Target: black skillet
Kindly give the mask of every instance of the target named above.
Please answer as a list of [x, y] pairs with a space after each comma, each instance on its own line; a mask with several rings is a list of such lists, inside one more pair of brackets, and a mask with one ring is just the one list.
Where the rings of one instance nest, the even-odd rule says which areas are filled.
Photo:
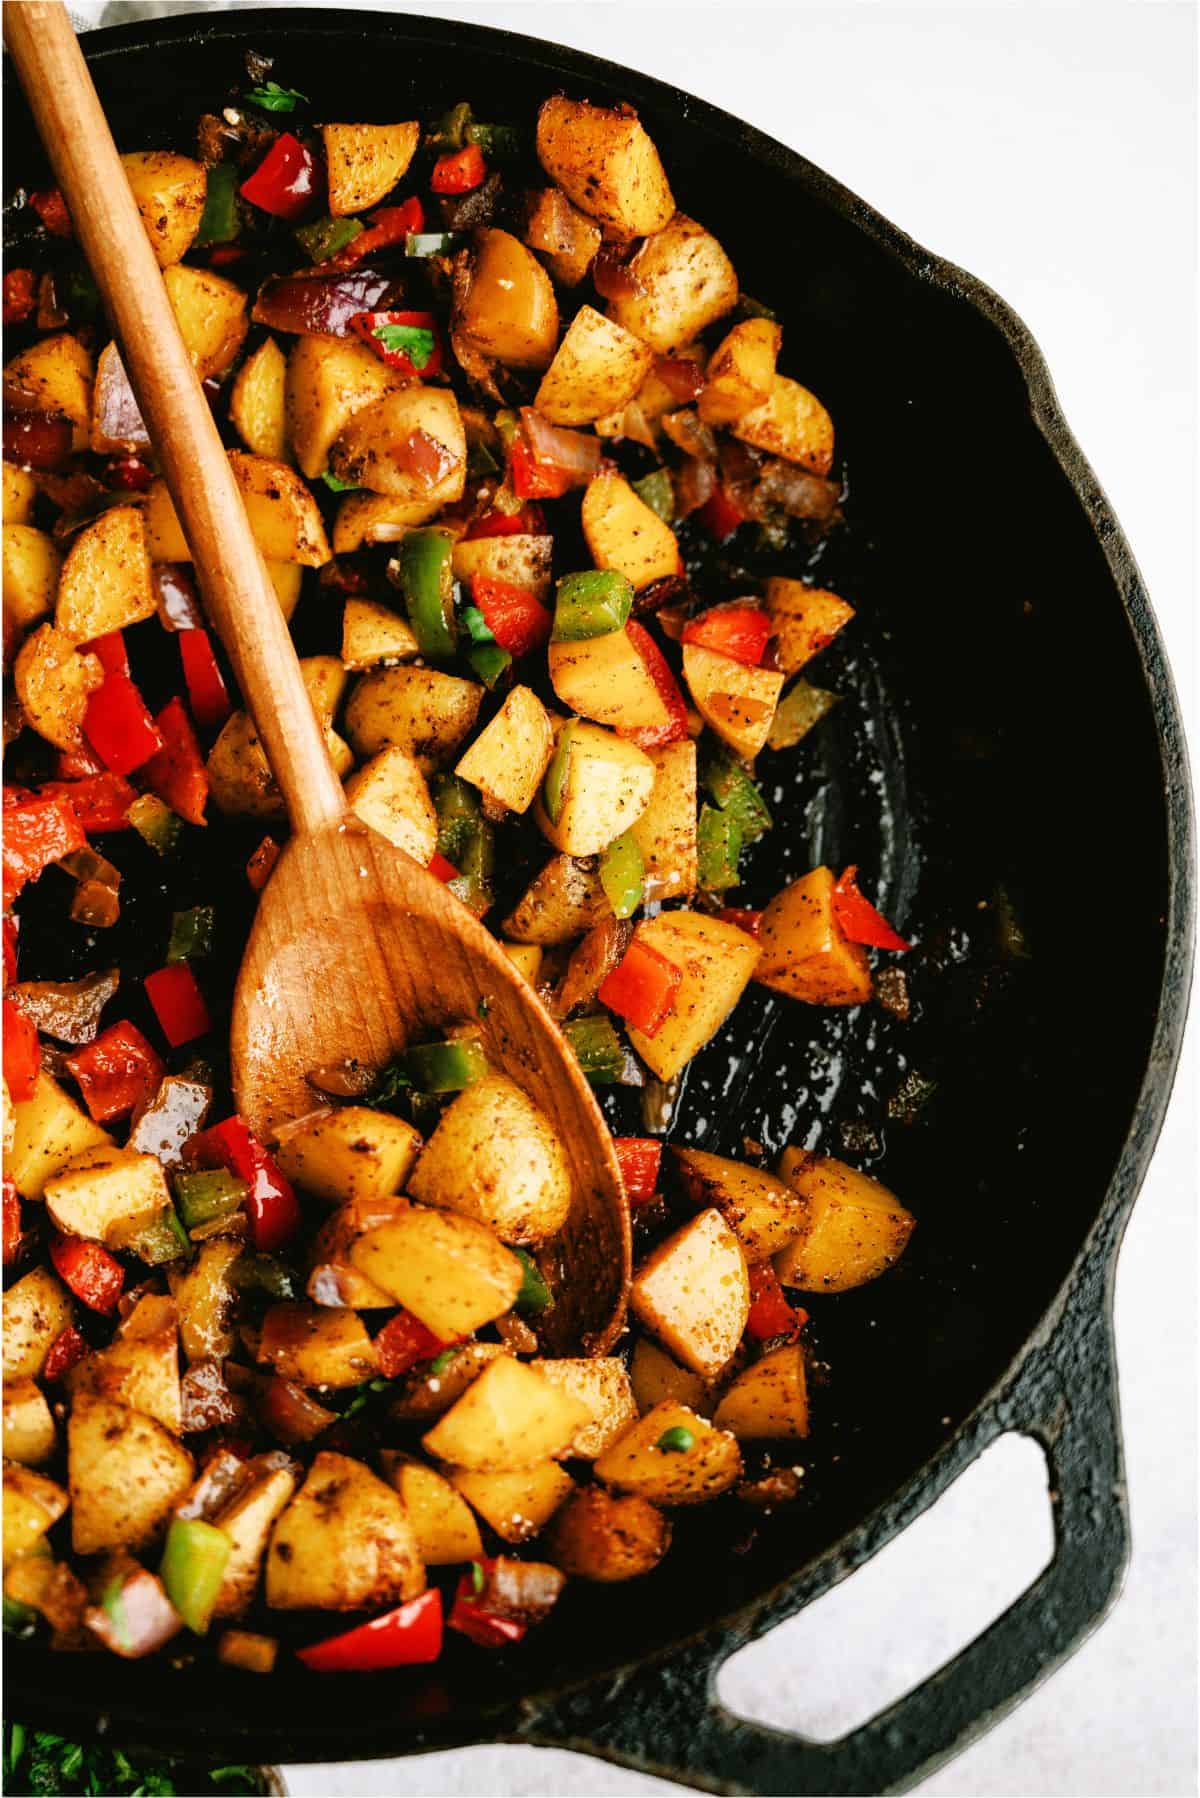
[[[312, 97], [311, 117], [430, 117], [467, 96], [481, 113], [527, 125], [548, 91], [632, 102], [662, 148], [680, 204], [714, 230], [732, 253], [744, 287], [785, 320], [785, 364], [829, 404], [849, 482], [847, 518], [810, 570], [855, 600], [859, 617], [820, 667], [843, 701], [770, 785], [777, 828], [756, 849], [744, 900], [751, 904], [814, 861], [859, 862], [866, 887], [920, 944], [908, 961], [913, 1015], [906, 1024], [879, 1008], [828, 1016], [753, 993], [690, 1076], [671, 1134], [723, 1151], [804, 1140], [882, 1170], [920, 1219], [909, 1255], [879, 1284], [811, 1307], [823, 1384], [802, 1501], [762, 1522], [730, 1505], [684, 1517], [666, 1564], [634, 1588], [578, 1592], [515, 1654], [492, 1659], [456, 1642], [435, 1670], [317, 1684], [295, 1664], [262, 1681], [204, 1664], [184, 1670], [9, 1648], [7, 1713], [75, 1735], [107, 1726], [118, 1741], [262, 1761], [358, 1760], [499, 1740], [568, 1746], [714, 1792], [873, 1793], [910, 1785], [1001, 1715], [1079, 1644], [1116, 1596], [1129, 1549], [1110, 1310], [1115, 1255], [1167, 1104], [1183, 1026], [1191, 962], [1192, 842], [1184, 743], [1170, 676], [1138, 570], [1102, 492], [1061, 418], [1041, 356], [1022, 325], [993, 293], [916, 245], [812, 164], [711, 106], [618, 66], [503, 32], [401, 15], [238, 10], [109, 30], [84, 42], [121, 147], [186, 146], [192, 119], [240, 77], [246, 48], [275, 55], [275, 77]], [[730, 1715], [714, 1695], [723, 1661], [851, 1571], [925, 1508], [999, 1433], [1028, 1432], [1045, 1447], [1056, 1525], [1055, 1558], [1034, 1586], [967, 1650], [891, 1709], [839, 1742], [819, 1745]], [[8, 184], [45, 176], [25, 109], [8, 82]]]

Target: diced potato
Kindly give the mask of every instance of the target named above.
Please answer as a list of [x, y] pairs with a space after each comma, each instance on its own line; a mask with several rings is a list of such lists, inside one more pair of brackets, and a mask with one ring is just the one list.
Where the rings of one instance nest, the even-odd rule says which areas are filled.
[[594, 724], [572, 720], [562, 728], [570, 732], [567, 766], [561, 784], [558, 817], [551, 822], [540, 797], [533, 812], [539, 827], [552, 845], [567, 855], [584, 856], [598, 853], [631, 827], [648, 805], [656, 770], [648, 755], [632, 743]]
[[553, 945], [565, 943], [582, 934], [611, 912], [594, 865], [581, 862], [566, 855], [555, 855], [535, 878], [502, 926], [503, 931], [519, 945]]
[[112, 1143], [110, 1135], [44, 1070], [38, 1073], [32, 1097], [13, 1106], [15, 1126], [13, 1143], [5, 1158], [5, 1170], [24, 1198], [41, 1199], [47, 1179], [86, 1149]]
[[147, 537], [147, 545], [152, 562], [191, 562], [191, 552], [165, 482], [158, 477], [146, 492], [143, 507], [143, 516]]
[[788, 1149], [781, 1158], [780, 1173], [809, 1204], [808, 1229], [775, 1257], [776, 1271], [784, 1284], [809, 1291], [844, 1292], [878, 1277], [902, 1255], [915, 1226], [915, 1218], [884, 1184], [832, 1157], [813, 1156], [802, 1150]]
[[[391, 1294], [367, 1278], [350, 1260], [351, 1247], [366, 1231], [391, 1220], [406, 1208], [407, 1201], [394, 1191], [349, 1198], [323, 1223], [313, 1238], [310, 1253], [311, 1270], [306, 1291], [315, 1304], [348, 1307], [355, 1310], [390, 1308], [394, 1303]], [[400, 1120], [381, 1113], [367, 1112], [374, 1121], [402, 1124]], [[348, 1107], [331, 1115], [330, 1122], [362, 1108]]]
[[379, 204], [405, 175], [419, 142], [420, 126], [415, 120], [390, 125], [329, 123], [321, 128], [327, 169], [329, 211], [334, 218], [362, 212]]
[[537, 1465], [511, 1471], [468, 1471], [456, 1468], [450, 1475], [454, 1487], [505, 1543], [520, 1544], [538, 1534], [575, 1487], [569, 1475], [555, 1461], [545, 1461]]
[[577, 286], [584, 278], [603, 238], [600, 227], [572, 205], [560, 188], [550, 187], [539, 191], [531, 197], [523, 240], [542, 257], [553, 279], [562, 286]]
[[172, 1200], [162, 1165], [156, 1157], [107, 1144], [83, 1150], [44, 1182], [43, 1195], [47, 1210], [58, 1230], [118, 1247], [128, 1242]]
[[331, 724], [344, 695], [348, 677], [338, 657], [333, 655], [317, 655], [303, 658], [300, 663], [302, 678], [315, 714], [322, 724]]
[[[26, 525], [31, 523], [38, 491], [36, 478], [31, 471], [19, 467], [14, 462], [4, 461], [0, 467], [0, 477], [2, 481], [2, 517], [4, 525]], [[8, 577], [5, 565], [5, 584]]]
[[[680, 404], [678, 392], [663, 379], [656, 366], [652, 367], [645, 380], [632, 400], [626, 406], [595, 421], [595, 429], [602, 437], [627, 437], [653, 450], [658, 445], [660, 424], [664, 416], [677, 410]], [[697, 341], [680, 346], [672, 352], [674, 359], [694, 362], [703, 373], [706, 366], [707, 352], [702, 342]]]
[[536, 987], [542, 959], [542, 951], [539, 946], [516, 943], [502, 943], [501, 946], [509, 960], [529, 984]]
[[403, 1189], [421, 1146], [421, 1138], [411, 1124], [396, 1116], [366, 1106], [348, 1105], [319, 1116], [304, 1129], [290, 1133], [275, 1151], [275, 1160], [288, 1178], [315, 1196], [331, 1203], [384, 1199]]
[[682, 970], [683, 977], [676, 993], [674, 1006], [653, 1038], [631, 1027], [628, 1036], [636, 1052], [661, 1080], [671, 1080], [712, 1036], [733, 1009], [753, 974], [759, 955], [758, 944], [736, 926], [707, 915], [689, 911], [665, 912], [638, 925], [638, 938]]
[[481, 576], [499, 579], [529, 590], [542, 602], [546, 602], [550, 593], [553, 538], [547, 535], [516, 533], [507, 535], [457, 540], [452, 551], [452, 567], [455, 578], [469, 583]]
[[702, 1208], [716, 1207], [738, 1238], [748, 1265], [768, 1259], [805, 1230], [808, 1212], [804, 1200], [781, 1179], [763, 1169], [705, 1152], [672, 1146], [672, 1151], [684, 1190], [691, 1202]]
[[562, 1144], [539, 1108], [506, 1075], [492, 1073], [466, 1087], [448, 1106], [418, 1160], [407, 1189], [416, 1200], [484, 1223], [504, 1242], [534, 1246], [554, 1236], [566, 1221], [571, 1205], [571, 1175]]
[[207, 192], [205, 169], [198, 161], [172, 152], [162, 150], [125, 153], [120, 159], [159, 265], [164, 269], [179, 263], [193, 242], [204, 212]]
[[639, 1412], [643, 1415], [667, 1398], [707, 1417], [711, 1415], [713, 1402], [709, 1385], [697, 1375], [679, 1365], [648, 1337], [639, 1336], [635, 1343], [630, 1368], [631, 1383]]
[[872, 978], [866, 949], [847, 938], [836, 918], [833, 899], [835, 876], [828, 867], [819, 867], [774, 895], [764, 911], [759, 933], [760, 958], [754, 973], [756, 981], [810, 1004], [851, 1005], [866, 1003], [872, 992]]
[[107, 510], [74, 537], [61, 572], [55, 616], [55, 628], [73, 644], [82, 644], [154, 616], [156, 603], [143, 519], [138, 506], [115, 506]]
[[300, 1490], [276, 1522], [266, 1561], [266, 1603], [274, 1609], [378, 1610], [410, 1600], [424, 1589], [425, 1577], [414, 1533], [398, 1494], [357, 1460], [325, 1451], [318, 1453]]
[[662, 231], [674, 214], [674, 200], [656, 147], [631, 110], [606, 108], [556, 95], [544, 101], [540, 110], [537, 129], [537, 154], [548, 175], [583, 212], [597, 219], [616, 238], [632, 238]]
[[500, 1344], [491, 1342], [469, 1342], [456, 1347], [446, 1363], [436, 1373], [427, 1368], [410, 1376], [392, 1408], [393, 1417], [402, 1422], [428, 1422], [445, 1414], [470, 1386], [488, 1364], [503, 1352]]
[[535, 1367], [503, 1354], [490, 1361], [466, 1391], [423, 1437], [424, 1448], [438, 1459], [472, 1471], [505, 1471], [531, 1467], [565, 1451], [581, 1427], [593, 1420], [591, 1410], [582, 1400], [550, 1383]]
[[250, 1464], [256, 1473], [211, 1520], [230, 1539], [231, 1547], [212, 1614], [219, 1617], [241, 1615], [253, 1604], [268, 1543], [274, 1524], [294, 1496], [297, 1476], [288, 1465], [271, 1465], [275, 1457], [265, 1456]]
[[[27, 632], [52, 614], [58, 583], [60, 560], [58, 549], [48, 534], [28, 524], [5, 522], [1, 533], [3, 580], [3, 637], [5, 658], [11, 659]], [[9, 463], [3, 463], [5, 471], [13, 466]]]
[[195, 1477], [192, 1457], [159, 1422], [125, 1405], [105, 1399], [83, 1398], [73, 1406], [67, 1426], [72, 1545], [77, 1554], [91, 1554], [112, 1548], [137, 1549], [146, 1546], [158, 1535]]
[[351, 1248], [352, 1264], [420, 1319], [441, 1340], [453, 1343], [510, 1310], [523, 1281], [523, 1265], [488, 1229], [469, 1218], [412, 1205], [393, 1221], [364, 1234]]
[[804, 1351], [798, 1344], [787, 1344], [771, 1351], [742, 1371], [727, 1389], [713, 1417], [715, 1426], [729, 1431], [741, 1441], [765, 1439], [800, 1439], [808, 1435], [809, 1419]]
[[302, 1385], [338, 1389], [359, 1385], [378, 1373], [378, 1361], [364, 1325], [355, 1311], [287, 1302], [272, 1305], [264, 1316], [258, 1351], [259, 1360], [270, 1365], [283, 1377]]
[[235, 1320], [237, 1295], [231, 1281], [231, 1269], [242, 1253], [242, 1243], [236, 1238], [213, 1237], [200, 1244], [196, 1257], [185, 1273], [169, 1272], [169, 1283], [178, 1314], [181, 1341], [188, 1361], [193, 1362], [211, 1357], [222, 1358], [232, 1353], [237, 1340]]
[[687, 740], [647, 751], [655, 767], [655, 779], [648, 805], [631, 829], [644, 861], [646, 897], [658, 900], [694, 894], [697, 884], [697, 763], [695, 742]]
[[780, 671], [747, 664], [696, 643], [683, 644], [683, 674], [693, 700], [704, 721], [743, 759], [752, 760], [765, 745], [785, 677]]
[[291, 460], [285, 400], [287, 361], [275, 339], [267, 336], [244, 362], [232, 385], [229, 406], [230, 419], [247, 449], [253, 454], [284, 462]]
[[255, 1673], [268, 1674], [272, 1672], [277, 1660], [279, 1645], [277, 1638], [256, 1632], [231, 1628], [224, 1631], [217, 1645], [217, 1658], [222, 1664]]
[[[339, 479], [381, 494], [439, 507], [461, 500], [465, 488], [466, 440], [457, 401], [450, 388], [414, 385], [387, 394], [355, 412], [333, 442], [329, 456], [330, 468]], [[431, 481], [421, 467], [413, 467], [411, 440], [429, 438], [440, 455], [439, 470]]]
[[589, 484], [582, 504], [582, 525], [587, 544], [597, 567], [615, 569], [626, 576], [637, 590], [682, 571], [682, 561], [673, 529], [656, 515], [619, 473], [600, 473]]
[[609, 302], [609, 315], [659, 353], [666, 353], [689, 342], [734, 307], [738, 296], [737, 277], [730, 260], [717, 240], [701, 224], [677, 212], [668, 225], [646, 240], [628, 266], [641, 291]]
[[828, 411], [816, 397], [798, 383], [776, 373], [769, 398], [761, 405], [741, 415], [730, 427], [734, 436], [752, 446], [796, 463], [822, 477], [828, 475], [834, 455], [834, 427]]
[[437, 813], [419, 765], [407, 751], [394, 745], [384, 748], [359, 769], [346, 785], [346, 798], [356, 815], [391, 842], [426, 867], [436, 851], [439, 827]]
[[[319, 568], [331, 559], [331, 551], [316, 500], [295, 471], [282, 461], [235, 450], [230, 452], [230, 460], [256, 541], [266, 560]], [[144, 513], [151, 561], [191, 561], [191, 552], [163, 481], [157, 479], [148, 491]]]
[[300, 597], [304, 573], [303, 567], [297, 564], [275, 561], [264, 558], [266, 568], [285, 620], [290, 620]]
[[622, 406], [636, 393], [652, 364], [653, 352], [631, 333], [586, 303], [573, 318], [540, 384], [535, 401], [536, 409], [552, 423], [565, 426], [580, 426]]
[[343, 617], [341, 661], [346, 669], [355, 672], [371, 669], [382, 663], [405, 661], [415, 658], [419, 652], [418, 642], [407, 621], [385, 604], [350, 596], [346, 601]]
[[534, 800], [553, 751], [553, 730], [547, 710], [529, 687], [518, 685], [511, 690], [500, 708], [458, 762], [455, 771], [460, 778], [476, 786], [486, 797], [516, 813], [525, 813]]
[[[252, 721], [245, 711], [237, 711], [227, 720], [210, 752], [207, 764], [210, 793], [216, 808], [225, 813], [246, 815], [273, 822], [283, 816], [284, 805]], [[337, 774], [344, 777], [353, 765], [353, 754], [348, 746], [314, 705], [324, 729], [326, 746]]]
[[618, 1497], [595, 1485], [576, 1491], [556, 1514], [545, 1548], [557, 1566], [568, 1575], [606, 1584], [640, 1576], [650, 1572], [665, 1555], [671, 1539], [671, 1524], [654, 1505], [634, 1493]]
[[211, 270], [179, 264], [165, 269], [163, 278], [184, 343], [200, 381], [223, 374], [236, 358], [248, 330], [248, 297], [242, 289]]
[[77, 751], [83, 747], [83, 724], [90, 695], [103, 683], [103, 668], [96, 655], [81, 652], [51, 624], [41, 624], [22, 642], [13, 667], [13, 682], [25, 721], [41, 736], [60, 750]]
[[[742, 1464], [736, 1437], [717, 1428], [683, 1404], [667, 1399], [658, 1404], [602, 1455], [595, 1465], [596, 1477], [607, 1485], [667, 1507], [708, 1501], [734, 1485], [741, 1476]], [[670, 1439], [676, 1431], [686, 1432], [692, 1443], [687, 1447], [658, 1446], [665, 1436]]]
[[683, 1364], [704, 1379], [713, 1381], [727, 1364], [741, 1341], [749, 1312], [750, 1296], [746, 1262], [738, 1239], [716, 1207], [704, 1211], [660, 1244], [635, 1271], [630, 1301], [633, 1314]]
[[64, 332], [39, 339], [15, 356], [4, 366], [5, 391], [15, 391], [23, 397], [24, 409], [65, 416], [73, 425], [72, 449], [78, 453], [89, 446], [94, 372], [92, 357], [78, 337]]
[[67, 1492], [54, 1481], [16, 1462], [6, 1463], [3, 1472], [3, 1560], [6, 1568], [13, 1562], [36, 1550], [51, 1526], [66, 1512], [69, 1501]]
[[389, 1480], [399, 1494], [416, 1538], [419, 1553], [426, 1567], [449, 1565], [482, 1559], [484, 1551], [478, 1526], [469, 1506], [447, 1478], [421, 1462], [385, 1450], [381, 1458]]
[[475, 722], [484, 691], [482, 685], [428, 668], [395, 667], [376, 670], [356, 682], [345, 711], [345, 729], [358, 755], [369, 758], [392, 744], [411, 755], [425, 774], [453, 755]]
[[156, 1420], [175, 1435], [182, 1434], [182, 1411], [176, 1327], [173, 1323], [152, 1335], [116, 1338], [106, 1349], [94, 1351], [67, 1374], [67, 1386], [74, 1404], [89, 1397], [116, 1401]]
[[772, 577], [767, 581], [765, 601], [774, 628], [776, 660], [785, 675], [794, 674], [825, 647], [854, 615], [854, 608], [833, 592], [784, 577]]
[[3, 1294], [3, 1376], [5, 1383], [38, 1378], [42, 1373], [46, 1357], [58, 1336], [72, 1321], [71, 1299], [67, 1290], [47, 1267], [36, 1267], [18, 1280]]
[[704, 422], [714, 426], [728, 425], [770, 400], [782, 334], [779, 324], [764, 318], [750, 318], [736, 324], [713, 353], [707, 366], [705, 384], [698, 398], [698, 413]]
[[[52, 1457], [57, 1445], [55, 1425], [47, 1400], [34, 1379], [30, 1377], [9, 1379], [6, 1367], [3, 1394], [3, 1455], [5, 1460], [32, 1467], [41, 1465]], [[10, 1321], [6, 1314], [5, 1321], [6, 1337]]]
[[397, 387], [397, 376], [364, 344], [355, 339], [299, 335], [292, 346], [286, 364], [286, 427], [301, 471], [312, 480], [319, 476], [327, 466], [330, 447], [356, 413]]
[[558, 698], [572, 711], [592, 721], [630, 732], [661, 729], [670, 722], [671, 712], [636, 643], [626, 629], [576, 641], [551, 642], [548, 647], [548, 664], [551, 681]]
[[366, 545], [397, 542], [411, 529], [435, 517], [442, 508], [436, 487], [428, 490], [432, 496], [400, 497], [389, 494], [366, 492], [349, 492], [341, 501], [334, 523], [333, 550], [338, 556], [351, 554]]
[[534, 1364], [551, 1383], [579, 1398], [593, 1412], [593, 1420], [579, 1430], [564, 1453], [571, 1458], [594, 1460], [637, 1419], [638, 1411], [628, 1373], [622, 1361], [615, 1357], [541, 1359]]
[[522, 369], [545, 369], [554, 356], [558, 332], [558, 308], [550, 278], [529, 249], [507, 231], [486, 227], [476, 232], [476, 247], [469, 288], [455, 319], [455, 331], [477, 352], [506, 366]]

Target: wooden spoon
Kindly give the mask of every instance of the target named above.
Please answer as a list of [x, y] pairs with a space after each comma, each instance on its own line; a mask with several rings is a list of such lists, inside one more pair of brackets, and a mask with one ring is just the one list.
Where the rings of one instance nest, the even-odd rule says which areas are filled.
[[159, 270], [64, 7], [50, 0], [11, 0], [3, 9], [5, 35], [76, 230], [113, 322], [127, 372], [188, 539], [208, 614], [221, 634], [295, 830], [263, 893], [235, 992], [231, 1042], [234, 1091], [241, 1116], [268, 1140], [277, 1126], [314, 1108], [307, 1072], [349, 1058], [380, 1067], [414, 1035], [465, 1021], [479, 1024], [491, 1064], [502, 1069], [542, 1108], [563, 1141], [573, 1175], [574, 1202], [568, 1223], [543, 1260], [555, 1297], [538, 1333], [550, 1352], [604, 1353], [622, 1328], [630, 1271], [630, 1225], [611, 1139], [588, 1083], [550, 1016], [494, 939], [440, 881], [350, 813], [308, 697], [289, 632], [251, 531], [226, 455], [177, 327]]

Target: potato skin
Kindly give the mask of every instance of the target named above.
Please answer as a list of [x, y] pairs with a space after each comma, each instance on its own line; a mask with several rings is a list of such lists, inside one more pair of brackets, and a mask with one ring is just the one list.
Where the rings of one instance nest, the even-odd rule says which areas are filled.
[[419, 143], [420, 127], [417, 120], [388, 125], [331, 123], [322, 128], [328, 178], [328, 202], [331, 216], [338, 217], [361, 212], [378, 204], [404, 176]]
[[659, 1509], [639, 1495], [616, 1496], [599, 1486], [589, 1486], [576, 1491], [556, 1515], [546, 1536], [547, 1556], [566, 1574], [600, 1583], [613, 1583], [641, 1576], [651, 1571], [665, 1555], [671, 1541], [671, 1524]]
[[471, 1083], [446, 1109], [409, 1179], [409, 1193], [420, 1202], [456, 1212], [487, 1225], [505, 1242], [533, 1247], [556, 1234], [565, 1222], [571, 1207], [571, 1179], [563, 1145], [541, 1111], [508, 1077], [497, 1073]]
[[327, 464], [330, 447], [356, 413], [397, 387], [396, 376], [362, 342], [303, 334], [297, 338], [287, 357], [285, 380], [286, 427], [300, 468], [310, 480], [320, 476]]
[[205, 170], [199, 162], [167, 150], [126, 153], [120, 159], [159, 265], [164, 269], [180, 262], [193, 241], [203, 216], [207, 189]]
[[5, 1385], [40, 1376], [48, 1353], [56, 1338], [72, 1321], [72, 1303], [68, 1290], [47, 1267], [36, 1267], [8, 1288], [3, 1295], [3, 1374]]
[[832, 908], [835, 878], [831, 869], [822, 865], [773, 896], [764, 912], [759, 937], [761, 952], [754, 979], [805, 1003], [835, 1006], [861, 1004], [869, 998], [873, 987], [867, 951], [844, 936]]
[[72, 449], [79, 452], [89, 447], [94, 375], [93, 358], [78, 337], [65, 332], [42, 338], [9, 360], [4, 370], [6, 384], [29, 396], [29, 409], [41, 412], [64, 414], [74, 425]]
[[414, 1534], [398, 1494], [356, 1459], [322, 1450], [314, 1459], [304, 1484], [276, 1522], [266, 1560], [266, 1603], [273, 1608], [374, 1609], [407, 1601], [425, 1589], [425, 1576]]
[[200, 381], [224, 372], [234, 360], [246, 336], [249, 324], [247, 295], [238, 286], [209, 270], [179, 264], [166, 270], [163, 278], [186, 347]]
[[79, 645], [154, 616], [156, 605], [145, 528], [139, 507], [115, 505], [74, 537], [61, 571], [55, 613], [56, 630], [72, 642]]
[[356, 682], [345, 710], [345, 730], [357, 754], [369, 758], [392, 744], [411, 755], [426, 775], [455, 752], [474, 723], [485, 691], [479, 684], [432, 669], [403, 666], [375, 669]]
[[79, 651], [73, 642], [49, 623], [39, 625], [22, 643], [13, 667], [13, 683], [26, 721], [41, 736], [60, 750], [79, 750], [83, 745], [83, 724], [89, 698], [103, 683], [104, 672], [97, 656]]
[[647, 239], [629, 266], [644, 291], [609, 303], [608, 315], [659, 353], [666, 353], [688, 343], [734, 307], [738, 294], [737, 274], [723, 248], [703, 226], [679, 212], [664, 229]]
[[622, 406], [636, 393], [652, 364], [653, 352], [630, 332], [586, 303], [572, 320], [539, 387], [535, 403], [539, 412], [552, 423], [567, 426], [583, 425]]
[[539, 112], [536, 143], [538, 157], [547, 173], [581, 211], [598, 220], [614, 238], [631, 238], [661, 231], [674, 213], [674, 201], [658, 152], [631, 108], [609, 109], [559, 96], [546, 99]]
[[551, 279], [531, 251], [509, 232], [489, 227], [478, 231], [470, 285], [455, 320], [455, 331], [474, 349], [509, 368], [545, 370], [555, 354], [558, 332], [558, 308]]
[[267, 336], [243, 364], [233, 383], [230, 396], [230, 418], [249, 453], [283, 461], [290, 461], [285, 396], [287, 362], [281, 349], [273, 338]]
[[[412, 386], [388, 394], [355, 412], [333, 443], [329, 456], [330, 468], [339, 479], [370, 489], [374, 493], [440, 506], [462, 499], [466, 468], [466, 440], [456, 398], [448, 388]], [[445, 469], [432, 484], [407, 467], [403, 453], [409, 438], [421, 431], [444, 451]]]
[[781, 1159], [780, 1174], [806, 1198], [810, 1209], [806, 1230], [775, 1257], [776, 1272], [785, 1284], [805, 1291], [844, 1292], [878, 1277], [902, 1255], [915, 1226], [916, 1219], [884, 1184], [832, 1157], [788, 1149]]
[[566, 943], [593, 926], [610, 912], [595, 866], [561, 853], [551, 859], [531, 883], [513, 911], [502, 923], [503, 934], [517, 943], [549, 946]]
[[690, 1201], [700, 1207], [716, 1206], [738, 1237], [748, 1264], [766, 1260], [804, 1230], [808, 1214], [807, 1202], [783, 1181], [764, 1169], [751, 1167], [735, 1160], [692, 1149], [673, 1147], [672, 1152], [681, 1184]]
[[139, 1549], [155, 1539], [195, 1476], [191, 1456], [162, 1425], [126, 1405], [104, 1399], [86, 1398], [74, 1404], [67, 1426], [72, 1545], [77, 1554], [90, 1554], [111, 1548]]
[[728, 1387], [712, 1418], [716, 1427], [730, 1431], [740, 1440], [805, 1439], [810, 1424], [804, 1351], [800, 1344], [783, 1344], [743, 1370]]
[[776, 374], [769, 396], [762, 404], [741, 415], [731, 427], [734, 436], [755, 447], [793, 462], [822, 477], [828, 475], [834, 456], [834, 429], [831, 417], [820, 400], [797, 382]]
[[[619, 1491], [636, 1494], [658, 1505], [673, 1506], [706, 1502], [733, 1486], [741, 1476], [742, 1459], [735, 1437], [719, 1430], [685, 1405], [669, 1399], [661, 1402], [604, 1452], [595, 1465], [596, 1478]], [[657, 1447], [663, 1435], [675, 1429], [685, 1429], [693, 1440], [687, 1451], [678, 1452]]]

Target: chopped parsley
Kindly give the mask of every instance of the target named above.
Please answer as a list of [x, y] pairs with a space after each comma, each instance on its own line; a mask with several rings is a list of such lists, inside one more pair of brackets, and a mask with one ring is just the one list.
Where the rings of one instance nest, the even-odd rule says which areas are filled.
[[296, 90], [287, 89], [272, 80], [268, 80], [260, 86], [250, 89], [246, 95], [247, 100], [262, 109], [276, 113], [291, 113], [299, 102], [306, 101], [309, 97]]
[[434, 353], [435, 339], [433, 331], [425, 327], [406, 324], [384, 324], [374, 328], [372, 334], [389, 353], [404, 354], [415, 369], [422, 370], [428, 365]]

